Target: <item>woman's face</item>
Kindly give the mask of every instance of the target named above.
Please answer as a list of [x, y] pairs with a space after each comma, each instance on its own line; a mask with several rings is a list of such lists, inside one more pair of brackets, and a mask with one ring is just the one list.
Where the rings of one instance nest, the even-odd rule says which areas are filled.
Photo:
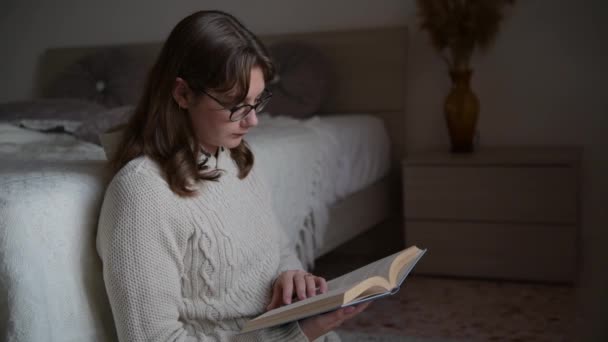
[[[192, 101], [188, 104], [188, 109], [196, 136], [203, 147], [208, 152], [214, 154], [219, 146], [223, 146], [227, 148], [233, 148], [238, 146], [248, 130], [257, 125], [258, 121], [257, 114], [254, 109], [242, 120], [234, 122], [230, 121], [230, 110], [225, 108], [215, 100], [204, 94], [191, 97]], [[254, 67], [251, 71], [249, 90], [243, 104], [248, 104], [252, 105], [256, 104], [265, 87], [264, 75], [260, 67]], [[226, 94], [221, 94], [210, 92], [208, 93], [223, 102], [229, 98]]]

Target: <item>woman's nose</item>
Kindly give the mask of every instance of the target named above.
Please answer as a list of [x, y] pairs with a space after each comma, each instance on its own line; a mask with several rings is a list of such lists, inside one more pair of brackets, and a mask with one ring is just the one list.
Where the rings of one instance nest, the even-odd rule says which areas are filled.
[[253, 127], [257, 126], [258, 122], [257, 113], [255, 109], [251, 109], [251, 111], [242, 121], [243, 124], [247, 127]]

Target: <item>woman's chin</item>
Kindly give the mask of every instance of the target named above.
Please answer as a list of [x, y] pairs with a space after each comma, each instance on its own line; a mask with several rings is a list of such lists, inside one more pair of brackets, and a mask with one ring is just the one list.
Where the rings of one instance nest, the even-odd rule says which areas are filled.
[[241, 142], [244, 136], [232, 136], [225, 142], [224, 146], [230, 149], [235, 148], [240, 145]]

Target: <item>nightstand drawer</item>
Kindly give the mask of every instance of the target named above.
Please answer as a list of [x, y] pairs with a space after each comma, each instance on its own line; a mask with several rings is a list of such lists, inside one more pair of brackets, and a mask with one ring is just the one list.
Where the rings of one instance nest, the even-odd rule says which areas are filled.
[[560, 282], [573, 282], [576, 278], [576, 243], [577, 239], [575, 226], [566, 225], [562, 226], [509, 224], [460, 223], [406, 221], [406, 245], [416, 245], [421, 248], [428, 248], [428, 252], [415, 270], [418, 273], [480, 277], [537, 280]]
[[405, 216], [409, 219], [426, 219], [441, 220], [445, 219], [474, 221], [576, 224], [578, 220], [578, 209], [577, 202], [578, 196], [577, 169], [569, 166], [503, 166], [444, 166], [409, 166], [404, 168], [404, 204]]

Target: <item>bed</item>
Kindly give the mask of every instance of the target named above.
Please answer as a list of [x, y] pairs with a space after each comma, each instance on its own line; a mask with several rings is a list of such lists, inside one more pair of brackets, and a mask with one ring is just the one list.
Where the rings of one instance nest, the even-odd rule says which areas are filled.
[[[291, 238], [300, 258], [309, 269], [313, 266], [314, 260], [393, 215], [398, 215], [400, 189], [398, 163], [405, 151], [405, 75], [407, 28], [398, 27], [372, 29], [263, 36], [262, 40], [269, 45], [295, 41], [313, 46], [324, 53], [331, 62], [335, 81], [330, 86], [330, 95], [313, 116], [306, 119], [260, 114], [260, 123], [247, 138], [260, 165], [267, 165], [263, 172], [274, 196], [275, 212]], [[108, 305], [104, 293], [101, 268], [94, 249], [95, 225], [105, 186], [109, 180], [103, 170], [105, 155], [103, 148], [65, 133], [43, 132], [12, 123], [0, 123], [0, 312], [0, 331], [3, 337], [11, 336], [17, 340], [111, 340], [112, 323]], [[42, 96], [60, 72], [83, 56], [108, 47], [49, 48], [40, 59], [37, 82], [38, 94]], [[120, 46], [143, 59], [154, 55], [160, 46], [156, 43]], [[76, 335], [65, 338], [66, 330]]]

